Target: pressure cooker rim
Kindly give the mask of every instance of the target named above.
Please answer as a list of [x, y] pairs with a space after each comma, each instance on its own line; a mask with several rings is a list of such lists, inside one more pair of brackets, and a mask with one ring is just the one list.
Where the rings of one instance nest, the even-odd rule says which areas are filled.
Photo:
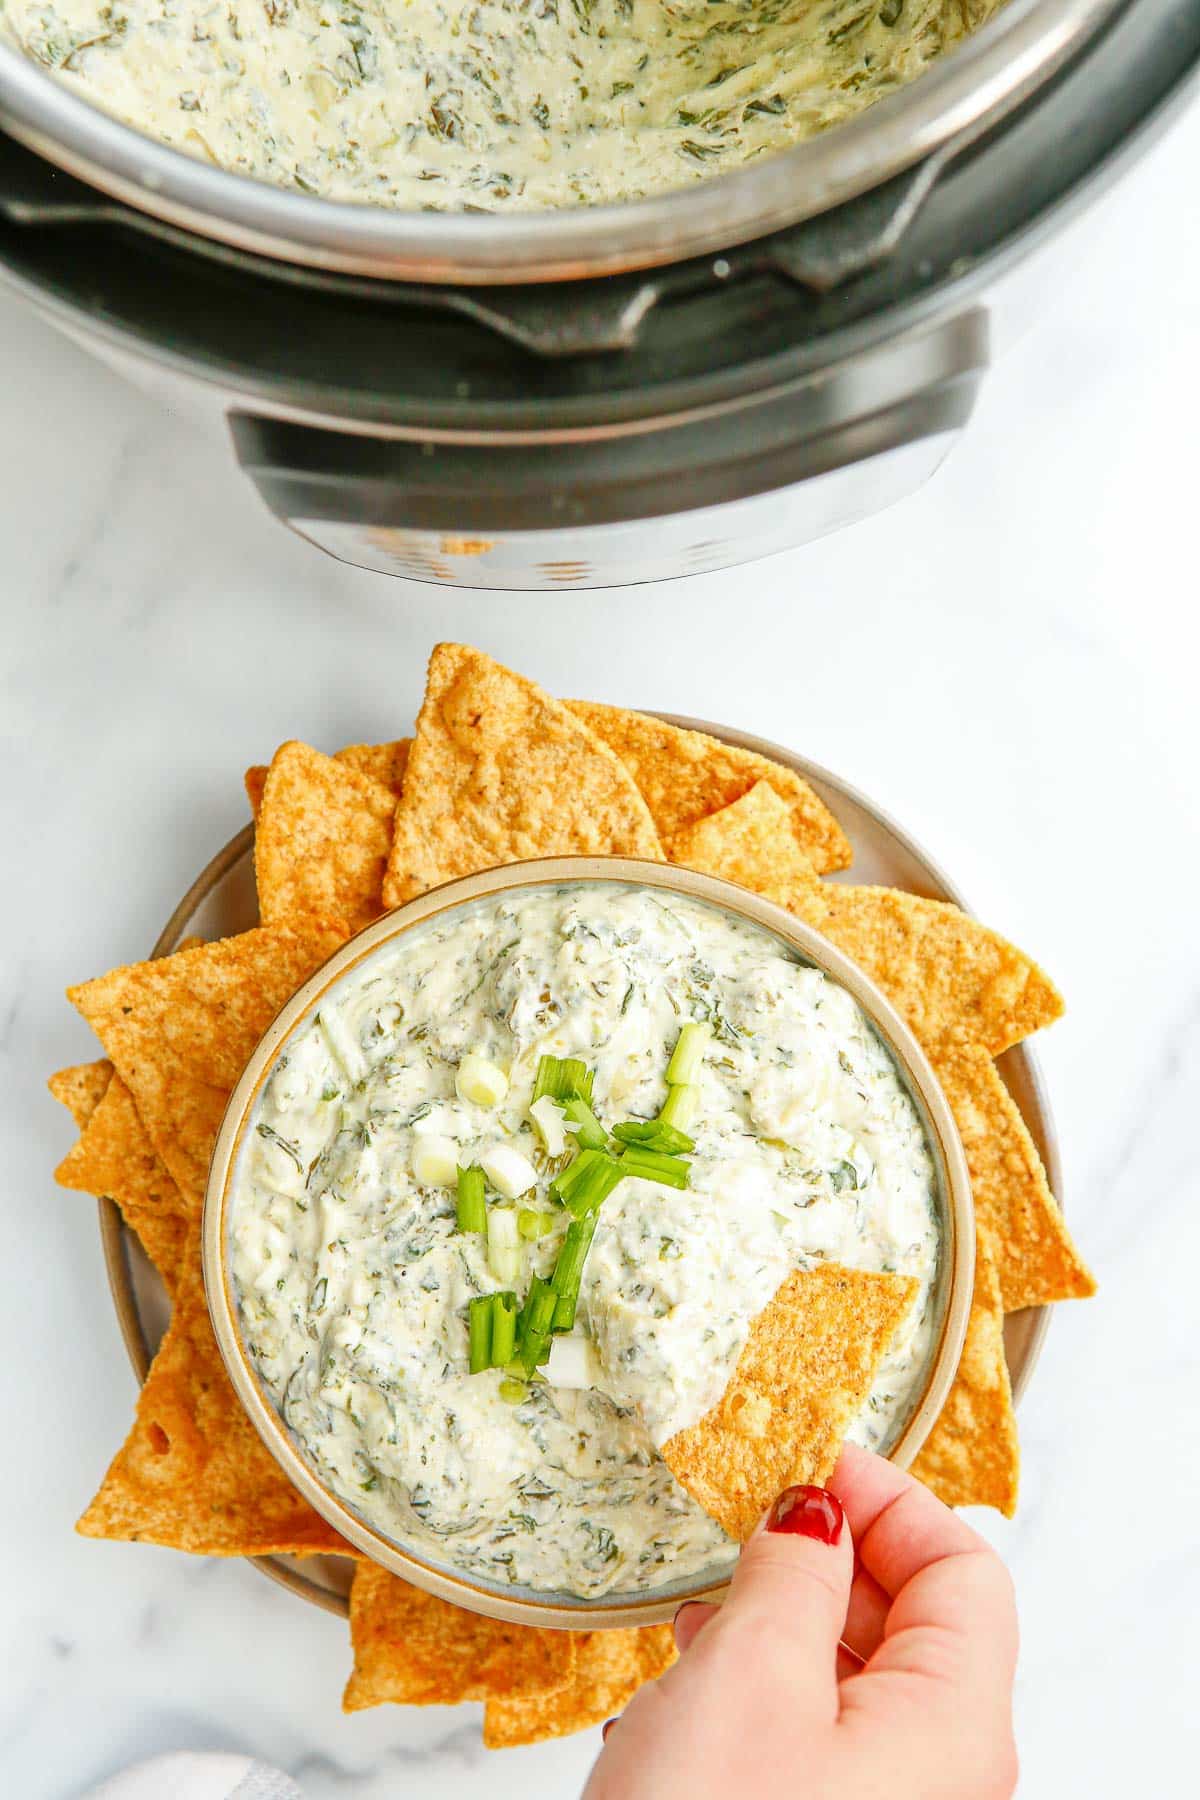
[[403, 211], [337, 202], [278, 188], [199, 161], [144, 136], [70, 91], [15, 50], [0, 42], [0, 123], [13, 137], [71, 175], [141, 212], [235, 248], [325, 271], [440, 284], [508, 284], [583, 279], [660, 266], [722, 251], [830, 211], [944, 149], [970, 143], [1031, 95], [1121, 8], [1138, 0], [1012, 0], [981, 29], [914, 82], [840, 126], [755, 165], [646, 200], [552, 212], [466, 215]]

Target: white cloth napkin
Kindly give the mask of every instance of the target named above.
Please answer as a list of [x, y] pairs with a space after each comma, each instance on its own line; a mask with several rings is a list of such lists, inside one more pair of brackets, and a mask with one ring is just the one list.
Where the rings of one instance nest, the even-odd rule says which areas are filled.
[[287, 1775], [252, 1758], [236, 1754], [183, 1753], [160, 1756], [124, 1771], [89, 1792], [82, 1800], [303, 1800], [301, 1789]]

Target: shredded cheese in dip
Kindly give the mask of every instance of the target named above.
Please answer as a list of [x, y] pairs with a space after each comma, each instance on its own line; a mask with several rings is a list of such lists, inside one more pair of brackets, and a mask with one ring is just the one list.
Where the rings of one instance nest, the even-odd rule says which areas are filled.
[[0, 0], [0, 31], [84, 96], [152, 137], [236, 172], [337, 199], [411, 209], [550, 208], [624, 200], [680, 187], [787, 147], [852, 115], [915, 77], [992, 14], [1003, 0]]
[[[661, 1586], [727, 1563], [730, 1540], [676, 1484], [656, 1448], [720, 1399], [756, 1316], [791, 1270], [819, 1259], [916, 1275], [922, 1290], [850, 1435], [861, 1444], [884, 1447], [902, 1423], [928, 1368], [939, 1244], [932, 1163], [916, 1110], [883, 1046], [852, 997], [760, 928], [690, 899], [629, 886], [579, 883], [497, 897], [443, 914], [378, 952], [336, 986], [278, 1059], [243, 1145], [231, 1198], [230, 1251], [243, 1335], [267, 1389], [319, 1476], [368, 1521], [418, 1554], [486, 1581], [589, 1596]], [[467, 1312], [471, 1298], [549, 1276], [569, 1218], [547, 1195], [555, 1170], [528, 1115], [539, 1056], [576, 1056], [594, 1071], [593, 1109], [604, 1124], [655, 1116], [666, 1096], [665, 1071], [683, 1021], [709, 1020], [689, 1189], [626, 1177], [604, 1203], [585, 1270], [576, 1325], [595, 1384], [571, 1389], [537, 1379], [515, 1403], [503, 1397], [504, 1371], [469, 1374]], [[490, 1271], [485, 1236], [457, 1230], [453, 1188], [417, 1184], [413, 1156], [435, 1138], [452, 1142], [459, 1164], [488, 1163], [499, 1146], [520, 1152], [538, 1177], [519, 1205], [546, 1213], [546, 1234], [522, 1241], [520, 1279], [502, 1283]], [[508, 1089], [494, 1105], [463, 1099], [456, 1071], [471, 1052], [507, 1071]]]

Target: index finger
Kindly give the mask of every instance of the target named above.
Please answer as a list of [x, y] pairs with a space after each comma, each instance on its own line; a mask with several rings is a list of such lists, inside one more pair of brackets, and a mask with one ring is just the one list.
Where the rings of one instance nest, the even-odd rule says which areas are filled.
[[850, 1444], [845, 1444], [829, 1485], [841, 1502], [853, 1536], [859, 1561], [893, 1600], [920, 1571], [941, 1560], [972, 1551], [992, 1553], [986, 1541], [919, 1482], [884, 1459]]
[[1017, 1652], [1017, 1624], [1011, 1582], [1003, 1564], [985, 1540], [911, 1476], [868, 1452], [846, 1445], [830, 1484], [840, 1499], [853, 1532], [859, 1560], [891, 1600], [881, 1644], [866, 1663], [865, 1677], [902, 1671], [932, 1682], [960, 1707], [969, 1694], [989, 1705], [1005, 1705]]

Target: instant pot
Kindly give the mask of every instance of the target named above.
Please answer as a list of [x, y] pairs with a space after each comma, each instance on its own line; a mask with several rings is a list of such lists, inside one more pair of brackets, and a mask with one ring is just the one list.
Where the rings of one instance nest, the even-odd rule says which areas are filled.
[[816, 139], [705, 184], [625, 205], [531, 214], [413, 214], [340, 204], [246, 180], [153, 143], [93, 108], [0, 41], [0, 276], [76, 340], [181, 406], [227, 418], [234, 453], [271, 511], [341, 560], [400, 576], [485, 588], [570, 588], [636, 582], [727, 566], [810, 539], [882, 508], [926, 479], [964, 428], [991, 360], [1051, 287], [1068, 284], [1082, 253], [1085, 208], [1179, 104], [1200, 62], [1200, 0], [1013, 0], [982, 30], [911, 85]]

